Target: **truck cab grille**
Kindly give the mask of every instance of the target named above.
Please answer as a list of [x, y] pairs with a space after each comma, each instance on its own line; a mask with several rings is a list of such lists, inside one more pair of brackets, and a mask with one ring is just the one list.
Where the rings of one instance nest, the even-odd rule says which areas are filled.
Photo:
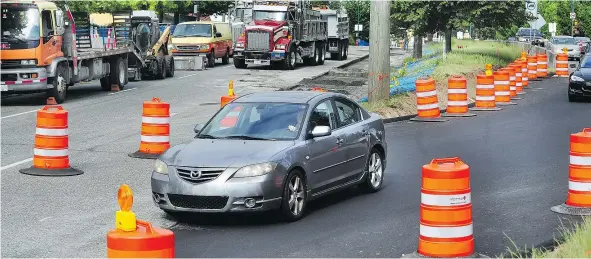
[[265, 31], [248, 31], [247, 34], [247, 44], [246, 48], [247, 50], [258, 51], [269, 51], [270, 49], [270, 36], [269, 32]]

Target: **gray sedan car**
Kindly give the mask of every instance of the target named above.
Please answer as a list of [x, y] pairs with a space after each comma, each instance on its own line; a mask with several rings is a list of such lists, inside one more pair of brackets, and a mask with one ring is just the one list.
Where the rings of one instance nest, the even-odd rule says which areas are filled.
[[278, 210], [290, 221], [299, 220], [304, 215], [307, 202], [332, 192], [356, 185], [370, 192], [377, 192], [382, 186], [386, 162], [387, 146], [383, 121], [378, 114], [370, 114], [355, 102], [343, 95], [335, 93], [298, 91], [281, 91], [249, 94], [238, 98], [221, 109], [204, 125], [197, 125], [195, 139], [190, 142], [171, 147], [156, 160], [151, 182], [154, 203], [165, 212], [198, 212], [202, 213], [251, 212]]

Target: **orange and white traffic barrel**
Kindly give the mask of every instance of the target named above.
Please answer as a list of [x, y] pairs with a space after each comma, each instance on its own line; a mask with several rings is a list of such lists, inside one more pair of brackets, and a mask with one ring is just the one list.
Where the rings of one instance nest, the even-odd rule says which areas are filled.
[[33, 154], [33, 165], [29, 168], [18, 170], [24, 174], [42, 176], [70, 176], [83, 174], [83, 171], [71, 167], [69, 157], [68, 115], [68, 112], [61, 106], [45, 106], [37, 112], [37, 116], [36, 129]]
[[498, 111], [502, 109], [496, 106], [495, 98], [494, 75], [478, 74], [477, 77], [475, 106], [469, 110], [478, 111]]
[[453, 117], [467, 117], [476, 116], [475, 114], [469, 113], [468, 103], [468, 99], [467, 82], [466, 78], [460, 75], [453, 75], [448, 80], [448, 93], [447, 108], [446, 113], [442, 116]]
[[515, 63], [519, 64], [521, 66], [522, 80], [522, 84], [523, 88], [528, 88], [529, 86], [529, 75], [527, 65], [527, 59], [525, 60], [521, 59], [517, 59]]
[[510, 81], [509, 79], [510, 85], [510, 96], [511, 100], [517, 100], [522, 99], [517, 97], [516, 84], [516, 72], [514, 68], [509, 66], [507, 67], [500, 69], [509, 72]]
[[241, 106], [237, 106], [228, 113], [224, 118], [220, 120], [220, 123], [219, 128], [221, 129], [225, 129], [234, 127], [238, 121], [239, 116], [242, 108]]
[[569, 175], [568, 192], [566, 202], [560, 205], [552, 207], [552, 211], [559, 213], [573, 215], [591, 215], [591, 128], [585, 128], [581, 132], [570, 135], [570, 154]]
[[515, 63], [513, 63], [509, 65], [509, 67], [514, 69], [515, 73], [515, 80], [516, 94], [518, 95], [522, 95], [526, 93], [523, 90], [523, 81], [522, 68], [521, 64]]
[[422, 176], [419, 233], [418, 250], [414, 257], [443, 257], [447, 258], [464, 257], [480, 257], [475, 252], [473, 230], [470, 178], [470, 167], [457, 157], [434, 159], [428, 164], [422, 167]]
[[537, 57], [537, 77], [540, 78], [544, 78], [548, 76], [547, 65], [547, 55], [545, 54], [538, 54]]
[[162, 101], [158, 98], [154, 97], [151, 101], [144, 101], [143, 106], [140, 141], [140, 146], [138, 151], [129, 155], [130, 157], [148, 159], [155, 159], [170, 147], [170, 104]]
[[537, 78], [537, 71], [538, 67], [537, 62], [537, 56], [535, 55], [531, 55], [527, 57], [528, 66], [527, 64], [528, 69], [528, 73], [529, 81], [538, 79]]
[[441, 118], [441, 116], [438, 99], [435, 83], [435, 80], [431, 78], [418, 78], [415, 83], [416, 87], [417, 105], [417, 116], [411, 119], [411, 121], [430, 122], [441, 122], [448, 120]]
[[511, 102], [510, 91], [510, 76], [509, 71], [505, 70], [494, 71], [494, 77], [495, 97], [495, 101], [497, 105], [515, 105], [516, 103]]
[[568, 77], [568, 55], [562, 52], [558, 54], [556, 58], [556, 75], [560, 77]]

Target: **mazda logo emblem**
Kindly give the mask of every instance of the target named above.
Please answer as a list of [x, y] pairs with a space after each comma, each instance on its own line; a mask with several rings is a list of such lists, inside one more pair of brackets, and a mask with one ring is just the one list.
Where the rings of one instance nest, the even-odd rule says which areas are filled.
[[199, 179], [202, 175], [201, 171], [191, 171], [190, 176], [193, 179]]

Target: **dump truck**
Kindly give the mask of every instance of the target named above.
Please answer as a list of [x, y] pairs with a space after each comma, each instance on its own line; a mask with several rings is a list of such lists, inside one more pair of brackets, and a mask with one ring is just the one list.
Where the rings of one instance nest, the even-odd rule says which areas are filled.
[[315, 10], [319, 10], [322, 15], [327, 19], [328, 33], [328, 38], [326, 46], [326, 52], [329, 53], [332, 60], [346, 60], [348, 55], [349, 37], [349, 22], [346, 10], [343, 8], [333, 9], [329, 9], [324, 6], [320, 7], [314, 8]]
[[57, 103], [63, 103], [66, 99], [66, 91], [76, 83], [100, 79], [102, 90], [110, 90], [112, 86], [117, 86], [121, 89], [128, 83], [127, 68], [129, 54], [135, 56], [132, 45], [120, 44], [113, 48], [93, 48], [89, 17], [87, 13], [72, 13], [65, 4], [65, 12], [53, 2], [40, 0], [33, 1], [5, 1], [1, 3], [2, 20], [1, 53], [1, 91], [3, 95], [10, 94], [45, 92], [48, 97], [54, 97]]
[[131, 17], [127, 17], [123, 14], [116, 15], [114, 19], [115, 28], [122, 27], [121, 31], [125, 32], [125, 28], [124, 24], [130, 24], [129, 37], [124, 39], [128, 41], [131, 40], [136, 55], [129, 59], [128, 68], [129, 79], [133, 81], [139, 81], [143, 78], [148, 78], [163, 79], [167, 77], [173, 77], [175, 70], [174, 57], [170, 54], [171, 36], [171, 26], [166, 26], [162, 32], [160, 28], [162, 26], [159, 21], [155, 11], [132, 11]]
[[327, 21], [318, 10], [314, 10], [310, 0], [262, 1], [255, 0], [253, 6], [253, 21], [245, 27], [245, 32], [238, 39], [234, 49], [234, 64], [237, 69], [245, 68], [249, 65], [269, 65], [276, 68], [293, 70], [298, 62], [302, 62], [308, 65], [323, 65], [325, 60], [327, 35]]
[[230, 21], [232, 33], [233, 48], [234, 46], [234, 49], [239, 36], [244, 33], [245, 25], [250, 23], [252, 20], [252, 14], [253, 0], [236, 0], [233, 7], [230, 11]]

